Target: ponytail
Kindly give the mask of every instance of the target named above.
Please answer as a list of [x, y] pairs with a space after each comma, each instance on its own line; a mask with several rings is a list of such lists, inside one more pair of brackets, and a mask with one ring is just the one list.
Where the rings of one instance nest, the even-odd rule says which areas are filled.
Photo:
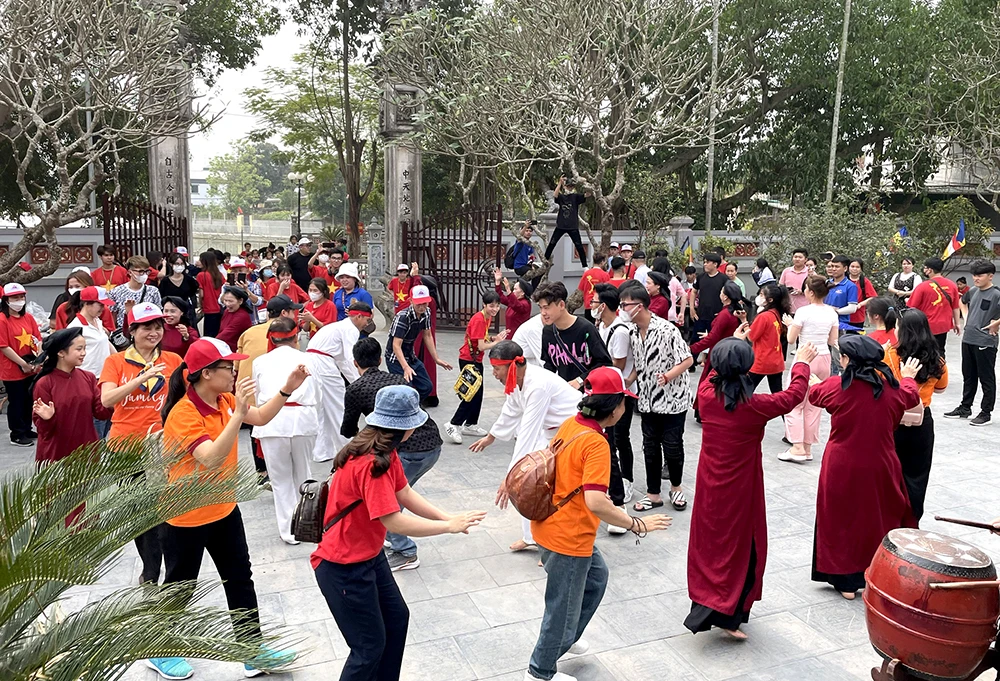
[[65, 310], [66, 314], [67, 324], [70, 322], [81, 312], [83, 304], [80, 298], [80, 293], [79, 291], [72, 294], [67, 301]]
[[898, 304], [895, 299], [887, 297], [878, 297], [870, 299], [866, 307], [869, 316], [879, 316], [883, 321], [887, 330], [895, 330], [897, 323], [897, 313], [894, 306]]
[[168, 389], [164, 404], [161, 410], [161, 419], [164, 424], [173, 407], [183, 398], [186, 393], [188, 385], [196, 383], [201, 378], [201, 372], [195, 372], [190, 374], [186, 374], [187, 364], [183, 361], [172, 373], [169, 380]]

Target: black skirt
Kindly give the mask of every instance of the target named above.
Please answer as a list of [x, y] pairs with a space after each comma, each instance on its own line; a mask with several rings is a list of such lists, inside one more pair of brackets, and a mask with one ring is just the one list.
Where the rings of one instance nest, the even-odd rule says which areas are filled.
[[814, 529], [814, 536], [811, 580], [817, 582], [821, 582], [829, 584], [834, 587], [837, 591], [844, 593], [852, 593], [864, 589], [866, 585], [863, 571], [861, 572], [846, 574], [829, 574], [818, 571], [816, 564], [816, 535]]
[[917, 521], [922, 517], [924, 510], [924, 502], [929, 481], [934, 443], [934, 426], [931, 411], [928, 406], [924, 411], [923, 423], [917, 427], [899, 426], [894, 433], [896, 453], [900, 461], [912, 511]]

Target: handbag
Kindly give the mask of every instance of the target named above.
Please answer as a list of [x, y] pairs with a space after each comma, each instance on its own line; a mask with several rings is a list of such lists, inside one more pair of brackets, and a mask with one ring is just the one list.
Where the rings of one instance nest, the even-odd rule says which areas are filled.
[[473, 364], [466, 364], [462, 369], [454, 388], [460, 399], [466, 402], [470, 402], [480, 389], [483, 381], [482, 375]]
[[[122, 326], [117, 329], [110, 334], [109, 339], [116, 351], [120, 352], [128, 348], [131, 343], [131, 339], [127, 331], [127, 311], [123, 316]], [[141, 296], [138, 303], [143, 303], [146, 295], [147, 285], [143, 285]]]
[[323, 520], [325, 516], [329, 489], [329, 480], [321, 482], [311, 479], [303, 482], [299, 487], [300, 498], [296, 506], [291, 522], [291, 531], [296, 540], [302, 542], [319, 543], [326, 532], [345, 517], [361, 503], [361, 499], [356, 500], [342, 510], [324, 525]]
[[556, 438], [544, 449], [528, 453], [513, 466], [506, 476], [504, 486], [511, 503], [522, 517], [530, 520], [541, 521], [555, 513], [581, 492], [582, 487], [578, 487], [572, 491], [557, 504], [553, 504], [553, 495], [555, 490], [556, 458], [563, 449], [575, 440], [588, 433], [584, 431], [579, 433], [566, 442]]
[[923, 422], [925, 409], [922, 400], [917, 405], [906, 410], [903, 414], [900, 422], [900, 426], [915, 427], [921, 426]]

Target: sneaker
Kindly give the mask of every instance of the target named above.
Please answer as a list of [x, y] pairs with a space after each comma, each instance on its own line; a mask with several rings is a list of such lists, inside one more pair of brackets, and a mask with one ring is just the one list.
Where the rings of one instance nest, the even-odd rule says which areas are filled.
[[188, 664], [184, 658], [178, 657], [167, 657], [163, 658], [151, 658], [145, 660], [145, 664], [156, 672], [161, 678], [171, 680], [177, 680], [190, 678], [193, 674], [193, 668]]
[[972, 416], [972, 410], [960, 406], [952, 411], [943, 414], [945, 418], [954, 418], [952, 419], [968, 418]]
[[398, 571], [411, 570], [419, 567], [420, 563], [419, 559], [417, 555], [408, 555], [394, 551], [389, 551], [387, 557], [390, 568], [393, 572]]
[[36, 440], [38, 439], [38, 435], [36, 432], [32, 431], [28, 433], [27, 437], [32, 440]]
[[289, 650], [284, 650], [280, 651], [271, 649], [265, 646], [261, 646], [261, 652], [249, 663], [244, 663], [244, 676], [247, 678], [252, 678], [275, 671], [277, 667], [288, 664], [294, 660], [296, 656], [296, 652]]
[[802, 463], [812, 461], [812, 455], [797, 455], [792, 453], [790, 449], [776, 456], [779, 461]]
[[624, 498], [622, 502], [627, 503], [631, 501], [634, 495], [634, 491], [633, 482], [627, 479], [623, 479], [624, 493]]
[[[608, 533], [612, 535], [620, 535], [625, 534], [630, 530], [612, 524], [608, 524]], [[626, 507], [624, 505], [618, 507], [620, 511], [627, 513]], [[581, 642], [579, 641], [573, 645], [577, 645]]]
[[480, 427], [476, 424], [467, 424], [461, 427], [461, 434], [480, 438], [488, 435], [488, 432]]
[[[577, 681], [577, 677], [571, 676], [561, 672], [557, 672], [549, 681]], [[532, 675], [530, 671], [526, 671], [525, 674], [524, 681], [544, 681], [539, 677]]]
[[451, 442], [455, 444], [462, 444], [463, 441], [461, 432], [458, 426], [456, 426], [448, 422], [445, 426], [445, 430], [446, 438]]
[[586, 654], [589, 650], [591, 646], [586, 640], [581, 638], [572, 645], [567, 652], [570, 654], [581, 655]]
[[11, 440], [12, 445], [20, 447], [31, 447], [35, 445], [35, 441], [26, 437], [22, 437], [20, 438]]
[[969, 424], [973, 426], [983, 426], [987, 425], [991, 422], [991, 418], [990, 414], [981, 411], [977, 416], [969, 421]]
[[298, 545], [301, 543], [293, 537], [295, 536], [289, 535], [285, 536], [281, 536], [282, 541], [289, 545]]

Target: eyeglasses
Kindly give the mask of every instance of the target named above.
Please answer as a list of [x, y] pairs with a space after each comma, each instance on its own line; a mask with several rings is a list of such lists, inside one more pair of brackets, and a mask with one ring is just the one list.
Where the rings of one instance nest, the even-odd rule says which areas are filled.
[[213, 368], [214, 370], [235, 372], [236, 368], [233, 364], [221, 364]]
[[641, 305], [643, 303], [639, 302], [623, 302], [618, 306], [621, 308], [626, 308], [637, 305]]

